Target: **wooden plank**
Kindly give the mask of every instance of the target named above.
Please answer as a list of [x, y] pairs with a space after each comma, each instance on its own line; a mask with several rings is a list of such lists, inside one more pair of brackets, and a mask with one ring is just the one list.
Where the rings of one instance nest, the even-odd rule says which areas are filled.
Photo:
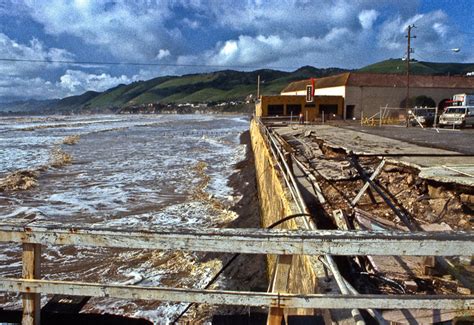
[[110, 228], [104, 229], [82, 228], [64, 224], [34, 223], [25, 228], [0, 225], [0, 242], [35, 243], [49, 245], [66, 245], [104, 247], [117, 247], [135, 249], [151, 249], [258, 254], [293, 255], [297, 254], [308, 255], [388, 255], [441, 256], [474, 255], [474, 233], [461, 231], [453, 232], [431, 232], [361, 231], [321, 230], [241, 229], [194, 229], [158, 228], [151, 231], [136, 231]]
[[[292, 265], [293, 261], [293, 255], [282, 255], [277, 257], [275, 272], [273, 276], [272, 289], [272, 293], [284, 293], [288, 291], [288, 283]], [[267, 321], [267, 325], [276, 324], [280, 325], [284, 316], [284, 308], [279, 306], [269, 308]]]
[[297, 165], [302, 171], [306, 177], [308, 177], [310, 181], [314, 188], [314, 192], [315, 192], [318, 198], [320, 204], [325, 204], [326, 200], [320, 187], [315, 176], [312, 174], [310, 170], [293, 155], [293, 158]]
[[140, 299], [145, 300], [201, 303], [225, 305], [268, 306], [273, 307], [327, 309], [355, 308], [362, 309], [372, 308], [385, 309], [405, 309], [409, 308], [422, 309], [441, 309], [474, 310], [474, 295], [457, 296], [439, 295], [360, 295], [356, 296], [340, 295], [309, 294], [305, 295], [299, 294], [275, 293], [243, 292], [214, 290], [128, 286], [120, 285], [107, 285], [91, 283], [39, 280], [14, 279], [0, 278], [0, 291], [52, 294], [106, 297], [134, 300]]
[[[351, 206], [355, 206], [369, 187], [371, 182], [367, 181], [365, 183], [354, 199], [351, 202]], [[383, 169], [384, 163], [385, 165], [385, 160], [382, 160], [370, 177], [370, 181], [373, 181], [380, 173]]]
[[341, 209], [336, 209], [338, 210], [333, 210], [333, 216], [336, 223], [336, 226], [341, 230], [348, 230], [350, 229], [348, 220]]
[[[37, 244], [23, 244], [22, 263], [22, 275], [24, 279], [40, 279], [40, 271], [41, 245]], [[41, 309], [40, 302], [41, 298], [40, 293], [29, 293], [25, 291], [22, 297], [23, 306], [22, 321], [22, 325], [40, 325], [40, 313]]]

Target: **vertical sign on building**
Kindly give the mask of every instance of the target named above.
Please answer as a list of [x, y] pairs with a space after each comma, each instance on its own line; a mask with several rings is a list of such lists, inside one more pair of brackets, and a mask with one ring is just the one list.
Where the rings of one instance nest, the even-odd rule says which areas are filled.
[[306, 102], [313, 102], [313, 86], [311, 85], [307, 85], [306, 88]]

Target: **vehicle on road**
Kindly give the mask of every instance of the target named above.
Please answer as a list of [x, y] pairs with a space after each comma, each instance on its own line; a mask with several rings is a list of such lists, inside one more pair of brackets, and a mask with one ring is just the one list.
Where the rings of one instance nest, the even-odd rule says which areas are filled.
[[467, 94], [468, 93], [464, 93], [460, 94], [457, 94], [453, 95], [452, 105], [450, 106], [474, 106], [474, 95], [473, 93]]
[[440, 116], [439, 123], [440, 128], [447, 126], [458, 127], [462, 128], [468, 126], [474, 127], [474, 106], [450, 106], [445, 109], [444, 113]]
[[436, 113], [434, 108], [414, 108], [411, 112], [410, 122], [411, 126], [417, 126], [420, 124], [424, 126], [432, 126], [434, 122]]

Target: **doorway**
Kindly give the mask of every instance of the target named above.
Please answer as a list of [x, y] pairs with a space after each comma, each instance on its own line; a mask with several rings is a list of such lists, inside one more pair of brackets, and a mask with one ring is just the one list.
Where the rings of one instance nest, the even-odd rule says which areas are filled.
[[354, 118], [355, 105], [346, 105], [346, 119], [350, 119]]
[[335, 118], [335, 116], [337, 116], [338, 105], [328, 104], [321, 104], [323, 105], [319, 105], [319, 113], [322, 117], [323, 111], [326, 120], [329, 119]]

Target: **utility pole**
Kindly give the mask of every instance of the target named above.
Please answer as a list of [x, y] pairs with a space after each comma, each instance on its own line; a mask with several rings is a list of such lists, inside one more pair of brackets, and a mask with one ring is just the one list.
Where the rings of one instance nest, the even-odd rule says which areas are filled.
[[260, 94], [260, 75], [258, 75], [257, 78], [257, 100], [259, 100]]
[[406, 96], [405, 104], [406, 112], [406, 127], [410, 126], [409, 125], [409, 109], [410, 87], [410, 55], [412, 52], [411, 44], [411, 40], [412, 38], [416, 38], [416, 36], [411, 36], [411, 32], [412, 28], [416, 28], [414, 24], [407, 26], [408, 30], [407, 33], [408, 34], [404, 36], [407, 38], [407, 57], [406, 55], [407, 66], [406, 71], [407, 69], [407, 75]]

